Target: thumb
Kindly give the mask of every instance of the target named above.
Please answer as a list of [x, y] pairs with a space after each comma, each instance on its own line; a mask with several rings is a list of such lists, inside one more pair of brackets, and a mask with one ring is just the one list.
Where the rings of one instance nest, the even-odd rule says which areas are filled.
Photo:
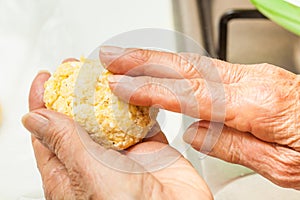
[[[34, 111], [27, 114], [23, 117], [22, 121], [25, 127], [29, 131], [45, 146], [57, 156], [60, 161], [66, 164], [66, 167], [69, 162], [71, 166], [75, 162], [82, 162], [82, 158], [87, 156], [83, 142], [88, 145], [92, 144], [92, 140], [90, 139], [88, 135], [83, 128], [82, 128], [70, 118], [60, 113], [44, 109], [40, 109]], [[77, 155], [73, 157], [72, 155]]]

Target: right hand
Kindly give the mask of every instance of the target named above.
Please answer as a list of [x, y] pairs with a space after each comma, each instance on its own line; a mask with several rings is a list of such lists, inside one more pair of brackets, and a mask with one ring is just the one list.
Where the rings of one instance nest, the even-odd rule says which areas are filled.
[[[197, 122], [191, 125], [184, 135], [184, 139], [196, 149], [203, 152], [226, 161], [243, 165], [254, 170], [280, 186], [300, 189], [300, 87], [300, 80], [299, 76], [278, 67], [268, 64], [246, 65], [233, 64], [195, 54], [178, 54], [148, 50], [136, 49], [122, 49], [115, 47], [103, 47], [100, 52], [100, 59], [108, 69], [117, 75], [110, 77], [110, 86], [115, 94], [135, 105], [148, 106], [158, 106], [171, 111], [181, 112], [191, 116], [205, 120]], [[203, 147], [205, 139], [210, 136], [217, 136], [217, 141], [211, 148]], [[220, 136], [216, 127], [220, 127], [224, 123], [225, 125]], [[213, 105], [217, 105], [217, 110], [212, 110]], [[223, 105], [224, 110], [220, 109]]]

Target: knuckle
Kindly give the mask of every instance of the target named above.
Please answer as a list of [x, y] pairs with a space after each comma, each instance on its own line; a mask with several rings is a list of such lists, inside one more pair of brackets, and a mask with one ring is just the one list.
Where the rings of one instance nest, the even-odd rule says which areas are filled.
[[197, 54], [189, 54], [188, 58], [185, 57], [181, 57], [181, 65], [184, 73], [191, 77], [191, 78], [196, 77], [201, 77], [205, 76], [204, 69], [206, 66], [203, 62], [205, 63], [205, 59], [204, 57]]
[[229, 134], [228, 136], [229, 138], [228, 140], [230, 145], [229, 146], [228, 153], [230, 162], [237, 164], [240, 164], [242, 160], [242, 158], [239, 144], [242, 143], [243, 143], [243, 137], [239, 137], [239, 139], [242, 141], [236, 141], [235, 136], [234, 138], [233, 134]]
[[192, 61], [181, 58], [180, 57], [180, 62], [179, 60], [180, 65], [183, 70], [183, 72], [181, 72], [187, 76], [200, 76], [201, 78], [201, 73], [197, 69], [198, 64], [197, 63], [201, 61]]
[[74, 134], [75, 124], [70, 120], [67, 122], [64, 121], [56, 122], [60, 124], [55, 124], [52, 126], [51, 127], [49, 131], [49, 136], [46, 142], [54, 152], [55, 152], [58, 156], [60, 151], [61, 152], [70, 145], [72, 135]]
[[300, 153], [293, 150], [287, 150], [286, 148], [284, 153], [280, 153], [280, 151], [284, 150], [281, 146], [276, 149], [279, 151], [279, 155], [276, 158], [277, 161], [275, 166], [273, 166], [273, 170], [271, 171], [274, 182], [280, 186], [285, 187], [291, 187], [295, 188], [296, 186], [300, 187], [300, 171], [299, 167], [300, 163]]
[[287, 169], [275, 169], [274, 171], [273, 178], [274, 178], [273, 182], [282, 187], [288, 187], [292, 188], [297, 186], [298, 184], [298, 188], [300, 185], [300, 180], [299, 173], [296, 175], [295, 173], [291, 173], [291, 170], [287, 171]]
[[262, 69], [260, 71], [264, 72], [264, 74], [269, 75], [270, 78], [274, 78], [283, 79], [291, 78], [292, 79], [297, 77], [296, 75], [284, 69], [268, 63], [263, 63], [258, 66]]
[[152, 51], [148, 50], [138, 49], [136, 49], [128, 53], [128, 56], [130, 60], [132, 60], [137, 64], [146, 64], [148, 62], [152, 55]]
[[194, 90], [195, 95], [198, 95], [196, 96], [200, 95], [200, 98], [207, 97], [208, 95], [205, 89], [206, 89], [206, 85], [202, 84], [204, 83], [202, 82], [197, 79], [192, 79], [188, 81], [190, 82], [193, 92]]
[[190, 80], [191, 86], [196, 96], [200, 98], [198, 99], [204, 101], [208, 101], [213, 105], [225, 105], [226, 101], [227, 101], [226, 98], [228, 95], [228, 89], [222, 84], [217, 83], [209, 81], [204, 82], [204, 81], [197, 79], [192, 79]]
[[189, 58], [188, 61], [192, 63], [193, 65], [201, 67], [200, 66], [201, 62], [203, 57], [200, 55], [196, 54], [192, 54]]
[[265, 73], [271, 75], [277, 75], [278, 73], [278, 71], [275, 66], [268, 63], [260, 63], [258, 67]]
[[179, 62], [180, 71], [186, 76], [191, 78], [198, 77], [203, 77], [203, 67], [206, 66], [202, 64], [205, 59], [201, 59], [203, 58], [201, 55], [192, 53], [187, 53], [183, 54], [179, 54], [179, 56], [177, 56], [179, 59], [178, 64]]

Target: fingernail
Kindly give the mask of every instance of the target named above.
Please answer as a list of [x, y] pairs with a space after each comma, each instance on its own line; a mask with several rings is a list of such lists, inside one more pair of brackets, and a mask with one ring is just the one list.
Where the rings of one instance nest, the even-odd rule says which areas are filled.
[[62, 63], [75, 62], [79, 62], [81, 61], [75, 58], [68, 58], [64, 60], [63, 59]]
[[32, 134], [37, 135], [37, 133], [41, 131], [41, 129], [42, 129], [48, 126], [49, 120], [43, 116], [37, 113], [31, 112], [23, 116], [22, 121], [23, 124], [26, 129], [32, 133]]
[[125, 51], [125, 49], [120, 47], [110, 46], [103, 46], [99, 48], [101, 49], [100, 50], [99, 55], [101, 61], [104, 66], [105, 67], [109, 65], [116, 59], [122, 55]]
[[109, 75], [111, 76], [107, 76], [109, 77], [107, 78], [110, 83], [123, 83], [130, 82], [132, 79], [132, 77], [121, 75]]
[[46, 70], [41, 70], [37, 73], [40, 74], [50, 74], [50, 72]]
[[125, 49], [120, 47], [112, 46], [103, 46], [101, 47], [100, 48], [100, 53], [102, 53], [104, 55], [115, 56], [119, 56], [125, 52]]

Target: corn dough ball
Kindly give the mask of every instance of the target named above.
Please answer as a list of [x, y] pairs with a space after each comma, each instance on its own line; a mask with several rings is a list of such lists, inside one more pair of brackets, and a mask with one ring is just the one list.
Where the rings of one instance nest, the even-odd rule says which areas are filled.
[[119, 150], [125, 149], [143, 139], [155, 123], [158, 109], [154, 108], [130, 105], [121, 100], [112, 93], [109, 87], [107, 79], [110, 72], [103, 70], [98, 61], [81, 58], [80, 62], [73, 61], [61, 64], [45, 84], [44, 101], [47, 108], [59, 112], [63, 113], [71, 117], [83, 127], [84, 127], [94, 141], [108, 148]]

